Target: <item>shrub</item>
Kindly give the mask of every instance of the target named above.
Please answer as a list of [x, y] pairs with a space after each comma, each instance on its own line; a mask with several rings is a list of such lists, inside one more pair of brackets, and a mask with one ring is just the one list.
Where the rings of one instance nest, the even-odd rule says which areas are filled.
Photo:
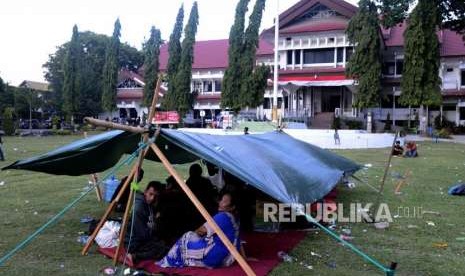
[[451, 138], [451, 134], [449, 130], [445, 128], [442, 128], [441, 130], [437, 132], [437, 136], [440, 138], [449, 139]]
[[5, 135], [13, 135], [15, 132], [15, 127], [14, 123], [13, 118], [14, 109], [10, 107], [6, 107], [3, 114], [3, 129], [5, 133]]
[[455, 123], [448, 120], [443, 116], [442, 117], [442, 124], [441, 121], [441, 115], [439, 115], [435, 117], [434, 122], [434, 127], [439, 130], [443, 128], [447, 128], [451, 129], [451, 128], [455, 127]]
[[346, 126], [350, 129], [363, 129], [363, 122], [355, 120], [345, 120], [344, 122]]
[[73, 131], [64, 129], [60, 129], [58, 130], [54, 130], [53, 133], [55, 135], [59, 135], [63, 136], [70, 135], [73, 133], [71, 132]]
[[52, 129], [54, 129], [54, 130], [59, 128], [60, 118], [58, 116], [54, 115], [51, 120], [52, 122]]

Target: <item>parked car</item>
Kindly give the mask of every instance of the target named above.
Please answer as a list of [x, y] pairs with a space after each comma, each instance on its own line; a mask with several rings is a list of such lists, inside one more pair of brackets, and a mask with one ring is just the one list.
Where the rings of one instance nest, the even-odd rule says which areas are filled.
[[33, 129], [39, 129], [41, 128], [41, 124], [39, 120], [35, 119], [31, 119], [33, 120], [22, 120], [20, 124], [20, 128], [23, 129], [29, 129], [31, 127]]

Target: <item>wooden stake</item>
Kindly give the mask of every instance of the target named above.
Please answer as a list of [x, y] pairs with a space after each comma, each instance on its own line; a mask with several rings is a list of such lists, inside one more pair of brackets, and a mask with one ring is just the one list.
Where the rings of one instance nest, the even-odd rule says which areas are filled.
[[102, 192], [99, 186], [98, 185], [98, 175], [94, 173], [90, 175], [90, 178], [92, 182], [95, 187], [97, 198], [98, 201], [101, 202], [103, 198], [102, 197]]
[[[90, 178], [92, 182], [95, 187], [96, 195], [97, 195], [97, 199], [100, 203], [102, 200], [102, 193], [100, 187], [96, 184], [98, 184], [98, 175], [95, 173], [90, 175]], [[87, 132], [84, 132], [84, 137], [87, 138]]]
[[208, 224], [212, 227], [214, 231], [236, 260], [244, 271], [248, 276], [256, 275], [240, 253], [239, 253], [234, 245], [230, 241], [216, 223], [205, 208], [185, 183], [183, 179], [174, 168], [159, 148], [154, 144], [149, 145], [161, 161], [171, 176], [175, 178], [177, 182], [193, 203], [198, 210], [206, 220]]

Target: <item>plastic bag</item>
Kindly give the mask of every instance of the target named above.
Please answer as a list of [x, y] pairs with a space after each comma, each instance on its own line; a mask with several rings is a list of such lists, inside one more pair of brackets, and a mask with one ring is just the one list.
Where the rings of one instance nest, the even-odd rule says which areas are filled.
[[113, 221], [106, 221], [105, 223], [98, 233], [95, 239], [95, 242], [102, 248], [112, 248], [117, 246], [119, 241], [119, 234], [121, 225], [119, 222]]

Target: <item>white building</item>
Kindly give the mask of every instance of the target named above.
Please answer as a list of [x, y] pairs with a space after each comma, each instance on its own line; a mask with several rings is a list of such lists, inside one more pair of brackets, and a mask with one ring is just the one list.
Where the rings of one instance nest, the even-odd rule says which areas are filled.
[[[353, 107], [354, 100], [357, 94], [357, 83], [345, 74], [346, 65], [353, 51], [353, 46], [349, 42], [345, 33], [349, 21], [357, 11], [357, 7], [342, 0], [303, 0], [288, 9], [280, 15], [279, 44], [277, 45], [279, 53], [279, 82], [278, 105], [281, 116], [285, 118], [303, 120], [318, 128], [328, 128], [334, 114], [350, 119], [364, 121], [366, 112]], [[192, 91], [199, 92], [194, 108], [194, 115], [197, 119], [201, 110], [206, 111], [206, 119], [219, 114], [223, 74], [228, 64], [228, 39], [197, 41], [194, 48], [194, 62], [192, 68]], [[465, 46], [460, 34], [444, 29], [438, 35], [441, 45], [441, 70], [443, 103], [441, 107], [431, 107], [429, 111], [430, 121], [441, 112], [449, 120], [465, 126]], [[400, 84], [402, 75], [404, 54], [403, 47], [403, 35], [407, 24], [400, 24], [390, 29], [379, 29], [383, 39], [383, 100], [378, 108], [371, 109], [375, 120], [386, 120], [387, 114], [398, 125], [405, 125], [409, 118], [414, 120], [419, 108], [400, 105], [398, 100], [401, 93]], [[274, 26], [262, 32], [257, 53], [257, 64], [273, 65]], [[260, 119], [271, 119], [272, 95], [272, 81], [265, 93], [263, 104], [259, 107], [242, 111], [243, 115]], [[121, 87], [118, 97], [121, 108], [134, 108], [139, 111], [138, 103], [141, 99], [141, 93], [129, 92], [127, 88]], [[166, 70], [168, 58], [167, 45], [162, 45], [160, 57], [160, 70]], [[136, 86], [143, 86], [143, 81], [137, 82], [135, 78]]]

